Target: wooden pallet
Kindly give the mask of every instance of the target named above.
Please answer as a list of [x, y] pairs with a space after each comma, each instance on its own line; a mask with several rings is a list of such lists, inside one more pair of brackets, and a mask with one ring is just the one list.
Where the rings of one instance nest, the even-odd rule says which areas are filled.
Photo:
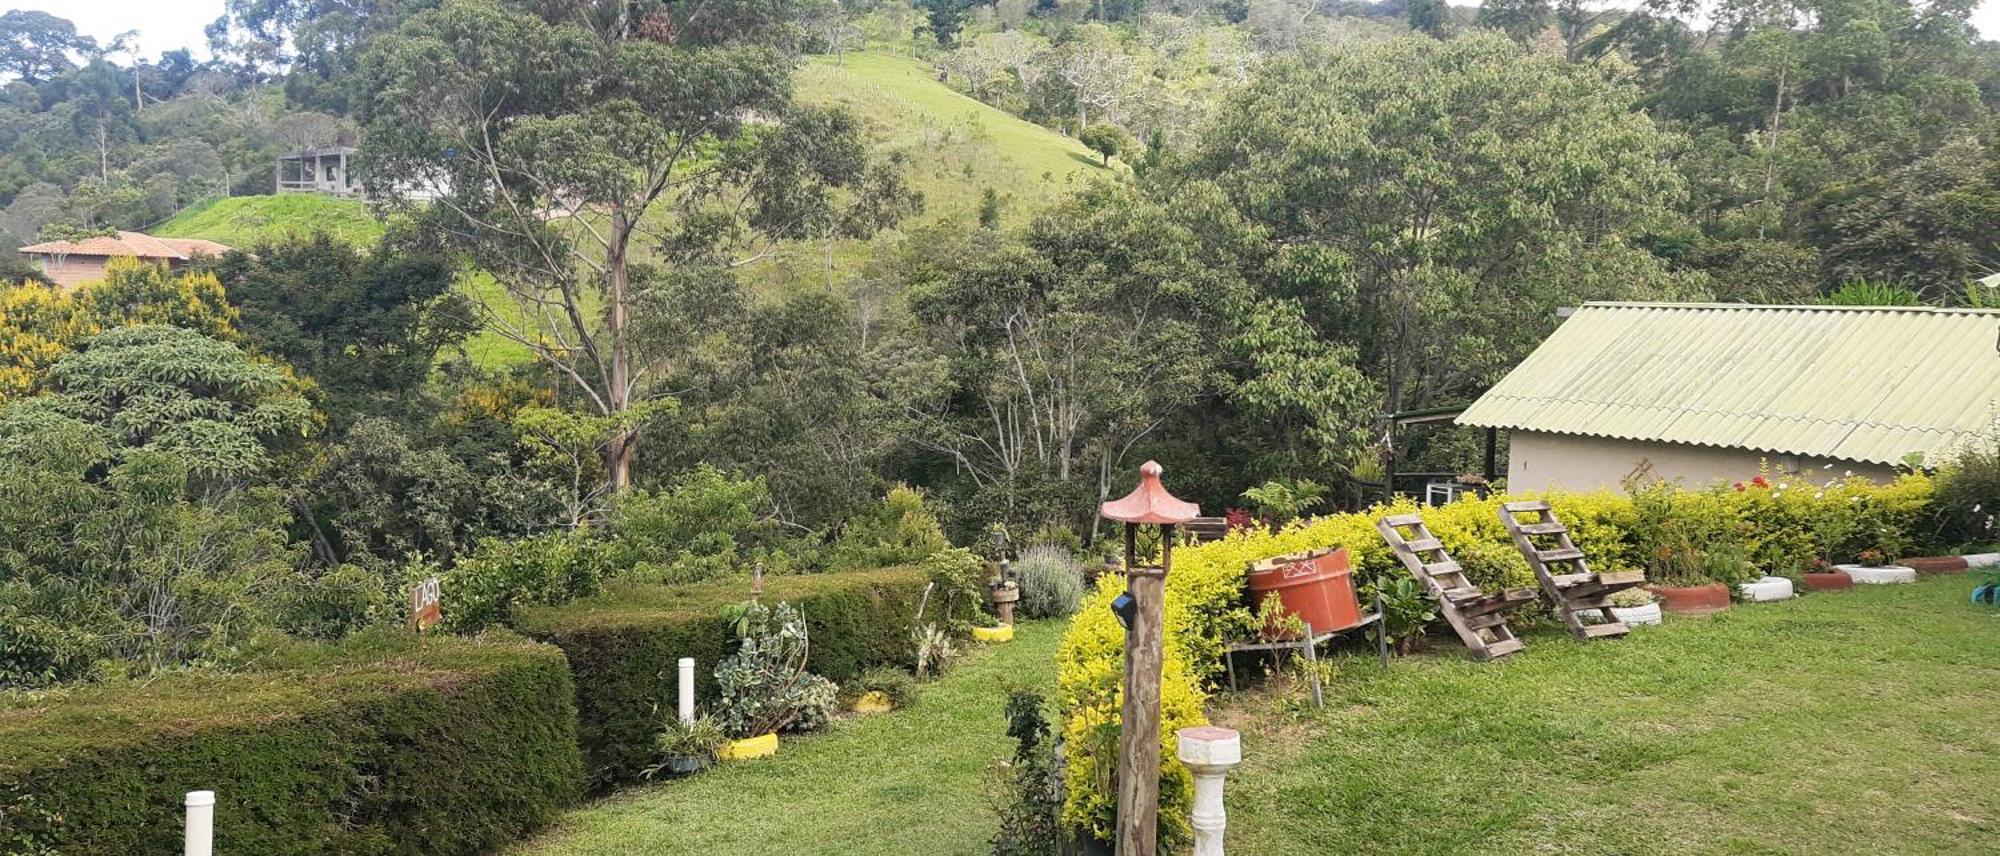
[[1438, 603], [1443, 616], [1477, 660], [1492, 660], [1523, 649], [1525, 645], [1506, 624], [1505, 612], [1536, 601], [1535, 589], [1515, 588], [1490, 595], [1471, 583], [1417, 514], [1389, 515], [1378, 520], [1377, 527], [1394, 554]]
[[[1630, 630], [1611, 610], [1610, 595], [1645, 583], [1643, 571], [1592, 573], [1583, 552], [1573, 542], [1568, 531], [1547, 502], [1536, 500], [1504, 503], [1498, 514], [1572, 636], [1578, 640], [1622, 636]], [[1595, 624], [1584, 623], [1581, 616], [1598, 611], [1603, 621]]]

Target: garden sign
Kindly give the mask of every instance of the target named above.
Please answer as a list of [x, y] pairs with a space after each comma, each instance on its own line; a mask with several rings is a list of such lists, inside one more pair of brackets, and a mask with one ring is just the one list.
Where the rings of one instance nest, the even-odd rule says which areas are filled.
[[411, 623], [414, 630], [420, 634], [433, 627], [441, 621], [440, 582], [437, 577], [432, 577], [414, 586], [411, 597]]

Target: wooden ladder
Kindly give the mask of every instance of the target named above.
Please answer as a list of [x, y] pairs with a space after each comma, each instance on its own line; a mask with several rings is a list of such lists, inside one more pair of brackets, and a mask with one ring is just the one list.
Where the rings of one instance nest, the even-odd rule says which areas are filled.
[[[1536, 601], [1536, 590], [1528, 588], [1509, 589], [1495, 594], [1488, 594], [1469, 581], [1458, 564], [1447, 553], [1440, 542], [1427, 528], [1419, 514], [1388, 515], [1378, 520], [1377, 527], [1394, 554], [1439, 604], [1441, 613], [1475, 657], [1480, 660], [1492, 660], [1523, 649], [1526, 644], [1515, 635], [1505, 620], [1505, 611]], [[1407, 538], [1403, 529], [1411, 530]]]
[[[1627, 635], [1630, 629], [1611, 612], [1610, 596], [1616, 592], [1644, 584], [1644, 571], [1592, 573], [1583, 552], [1574, 544], [1567, 529], [1546, 501], [1537, 500], [1503, 503], [1499, 512], [1500, 518], [1573, 637], [1579, 640]], [[1595, 624], [1584, 623], [1582, 615], [1597, 611], [1603, 621]]]

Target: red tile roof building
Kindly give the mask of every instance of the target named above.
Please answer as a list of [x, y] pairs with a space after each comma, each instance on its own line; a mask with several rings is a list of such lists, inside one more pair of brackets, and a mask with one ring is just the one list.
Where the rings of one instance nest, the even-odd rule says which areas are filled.
[[38, 258], [44, 274], [59, 285], [67, 288], [102, 279], [108, 262], [115, 257], [135, 257], [142, 260], [167, 264], [170, 269], [179, 269], [198, 256], [217, 257], [229, 251], [230, 247], [211, 241], [196, 239], [158, 238], [136, 232], [121, 231], [111, 236], [96, 236], [77, 241], [49, 241], [20, 248], [20, 254]]

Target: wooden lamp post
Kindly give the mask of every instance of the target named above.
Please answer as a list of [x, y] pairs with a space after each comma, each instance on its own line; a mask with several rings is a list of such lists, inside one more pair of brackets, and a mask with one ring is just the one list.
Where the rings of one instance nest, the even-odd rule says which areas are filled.
[[[1100, 516], [1124, 524], [1127, 591], [1112, 605], [1126, 627], [1125, 692], [1121, 714], [1117, 848], [1117, 856], [1154, 856], [1157, 852], [1157, 824], [1160, 759], [1160, 710], [1164, 581], [1170, 567], [1174, 528], [1199, 516], [1198, 506], [1173, 497], [1161, 483], [1162, 466], [1149, 460], [1140, 469], [1140, 484], [1127, 497], [1101, 504]], [[1136, 535], [1141, 525], [1161, 526], [1161, 559], [1159, 567], [1141, 567], [1136, 554]]]

